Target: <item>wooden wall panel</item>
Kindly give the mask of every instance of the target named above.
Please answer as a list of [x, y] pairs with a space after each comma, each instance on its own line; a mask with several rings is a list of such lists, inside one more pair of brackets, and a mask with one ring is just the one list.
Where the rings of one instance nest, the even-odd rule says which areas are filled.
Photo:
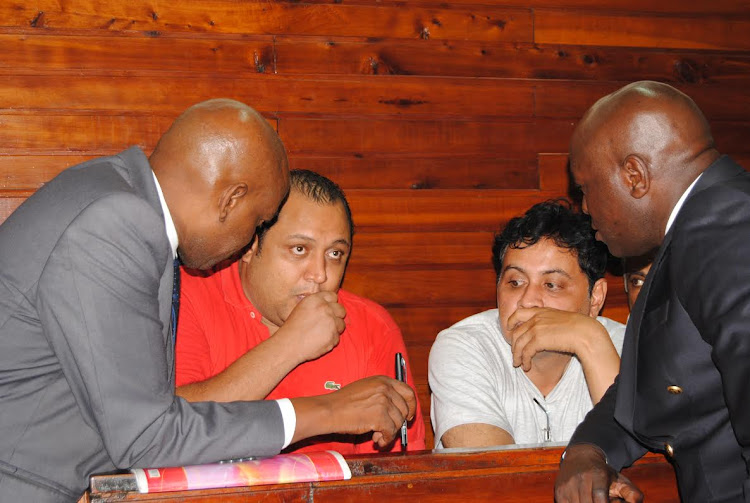
[[158, 5], [123, 1], [102, 3], [95, 0], [71, 0], [62, 7], [56, 0], [41, 0], [32, 4], [13, 0], [0, 4], [0, 26], [30, 26], [36, 28], [67, 30], [74, 29], [102, 30], [131, 32], [140, 30], [150, 36], [159, 36], [163, 33], [258, 34], [286, 34], [431, 39], [532, 41], [532, 17], [529, 9], [506, 8], [493, 6], [475, 6], [471, 9], [445, 9], [437, 6], [404, 8], [397, 5], [356, 5], [339, 3], [325, 4], [281, 2], [214, 0], [196, 2], [162, 3]]
[[739, 17], [731, 16], [689, 16], [673, 15], [666, 18], [661, 15], [635, 14], [595, 13], [558, 9], [536, 9], [535, 14], [534, 36], [536, 42], [548, 44], [579, 44], [613, 46], [702, 49], [714, 49], [732, 51], [747, 51], [750, 47], [750, 20], [747, 15]]
[[[713, 2], [630, 0], [317, 0], [164, 2], [79, 0], [7, 1], [0, 6], [0, 222], [27, 197], [68, 165], [139, 144], [148, 154], [171, 121], [188, 105], [212, 97], [233, 97], [255, 106], [279, 132], [289, 152], [291, 167], [312, 169], [332, 177], [348, 192], [358, 233], [344, 287], [384, 304], [400, 325], [408, 345], [421, 402], [429, 419], [427, 355], [436, 334], [464, 317], [495, 306], [494, 274], [491, 263], [492, 234], [534, 203], [569, 194], [567, 154], [571, 131], [586, 109], [600, 97], [633, 80], [650, 79], [672, 83], [693, 97], [710, 120], [718, 147], [750, 167], [750, 7], [747, 0], [717, 0]], [[605, 315], [623, 322], [628, 313], [620, 278], [610, 275]]]
[[475, 155], [469, 154], [462, 156], [449, 154], [444, 156], [408, 158], [395, 158], [380, 156], [333, 156], [329, 157], [294, 155], [290, 159], [290, 168], [295, 169], [310, 169], [329, 177], [348, 189], [369, 188], [386, 189], [539, 189], [539, 172], [536, 159], [512, 159], [498, 157], [494, 155]]
[[112, 85], [103, 87], [100, 81], [83, 80], [74, 75], [36, 75], [7, 76], [0, 81], [0, 108], [50, 109], [68, 102], [67, 110], [96, 110], [107, 112], [121, 110], [115, 97], [133, 104], [128, 110], [133, 113], [160, 113], [175, 116], [192, 104], [217, 96], [226, 97], [259, 104], [257, 108], [264, 113], [289, 112], [332, 115], [360, 114], [385, 115], [460, 116], [469, 117], [528, 116], [533, 114], [533, 89], [528, 83], [483, 81], [449, 78], [437, 80], [427, 77], [417, 77], [370, 79], [361, 76], [323, 78], [271, 76], [251, 74], [238, 78], [207, 76], [176, 77], [132, 76], [116, 81], [115, 77], [106, 78]]
[[[386, 120], [375, 118], [361, 119], [311, 119], [303, 117], [285, 117], [281, 116], [279, 132], [290, 154], [323, 154], [342, 153], [359, 154], [376, 152], [398, 154], [407, 157], [413, 153], [446, 154], [486, 153], [521, 154], [533, 155], [539, 152], [565, 152], [575, 123], [569, 120], [487, 121], [459, 120]], [[345, 129], [346, 135], [336, 133]]]
[[724, 82], [747, 78], [750, 68], [750, 59], [746, 53], [705, 52], [685, 50], [636, 49], [625, 47], [608, 47], [584, 45], [501, 43], [466, 41], [353, 41], [344, 39], [297, 37], [278, 37], [275, 44], [276, 72], [283, 74], [301, 73], [307, 74], [421, 75], [540, 79], [561, 79], [611, 81], [654, 80], [682, 83]]

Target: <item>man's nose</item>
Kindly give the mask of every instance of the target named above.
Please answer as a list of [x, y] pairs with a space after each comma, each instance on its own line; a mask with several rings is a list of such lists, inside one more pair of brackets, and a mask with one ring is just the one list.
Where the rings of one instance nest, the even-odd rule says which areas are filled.
[[311, 259], [308, 263], [305, 280], [312, 281], [317, 284], [323, 284], [327, 279], [326, 262], [324, 256], [311, 258]]
[[537, 285], [528, 284], [524, 290], [523, 293], [519, 299], [518, 306], [523, 308], [538, 307], [543, 307], [543, 303], [542, 288]]

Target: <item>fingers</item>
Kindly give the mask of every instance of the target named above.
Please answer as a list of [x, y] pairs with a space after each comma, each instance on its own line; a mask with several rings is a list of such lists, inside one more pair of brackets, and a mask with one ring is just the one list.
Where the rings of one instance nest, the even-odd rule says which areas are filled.
[[384, 380], [385, 387], [382, 391], [385, 399], [382, 419], [379, 426], [374, 427], [373, 441], [377, 443], [380, 447], [385, 447], [391, 443], [400, 430], [404, 422], [413, 419], [416, 411], [416, 397], [412, 388], [406, 384], [384, 376], [378, 376]]
[[611, 485], [609, 489], [609, 494], [610, 498], [616, 498], [611, 501], [623, 501], [629, 503], [642, 503], [644, 499], [644, 495], [628, 478], [619, 473], [617, 478]]
[[539, 342], [534, 329], [533, 320], [522, 324], [516, 328], [511, 333], [511, 340], [513, 359], [513, 365], [517, 367], [521, 366], [523, 370], [528, 372], [531, 367], [531, 360], [539, 351]]

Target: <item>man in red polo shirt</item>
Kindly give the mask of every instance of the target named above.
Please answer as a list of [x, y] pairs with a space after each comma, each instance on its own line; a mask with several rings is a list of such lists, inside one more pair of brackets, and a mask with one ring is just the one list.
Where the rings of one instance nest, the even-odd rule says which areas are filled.
[[[384, 308], [369, 300], [340, 289], [352, 245], [353, 226], [350, 209], [344, 194], [336, 184], [319, 174], [304, 170], [293, 170], [290, 175], [291, 191], [275, 222], [258, 231], [256, 242], [239, 261], [206, 278], [182, 274], [181, 301], [176, 350], [176, 393], [190, 401], [227, 401], [289, 398], [329, 393], [357, 380], [375, 375], [395, 376], [395, 353], [400, 352], [409, 360], [400, 330]], [[370, 436], [329, 435], [310, 439], [290, 446], [287, 451], [334, 449], [344, 454], [380, 452]], [[425, 449], [424, 423], [418, 403], [416, 415], [408, 428], [408, 450]], [[401, 450], [400, 440], [396, 440], [387, 450]], [[407, 372], [407, 382], [414, 388], [411, 372]]]

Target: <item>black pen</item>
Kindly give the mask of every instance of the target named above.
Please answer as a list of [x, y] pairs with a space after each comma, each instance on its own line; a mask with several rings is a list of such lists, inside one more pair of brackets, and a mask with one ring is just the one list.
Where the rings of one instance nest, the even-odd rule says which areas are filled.
[[[406, 363], [403, 356], [400, 352], [396, 354], [395, 361], [395, 365], [396, 379], [402, 382], [406, 383]], [[406, 450], [408, 442], [407, 435], [407, 424], [406, 420], [402, 423], [401, 432], [401, 440], [402, 450]]]

